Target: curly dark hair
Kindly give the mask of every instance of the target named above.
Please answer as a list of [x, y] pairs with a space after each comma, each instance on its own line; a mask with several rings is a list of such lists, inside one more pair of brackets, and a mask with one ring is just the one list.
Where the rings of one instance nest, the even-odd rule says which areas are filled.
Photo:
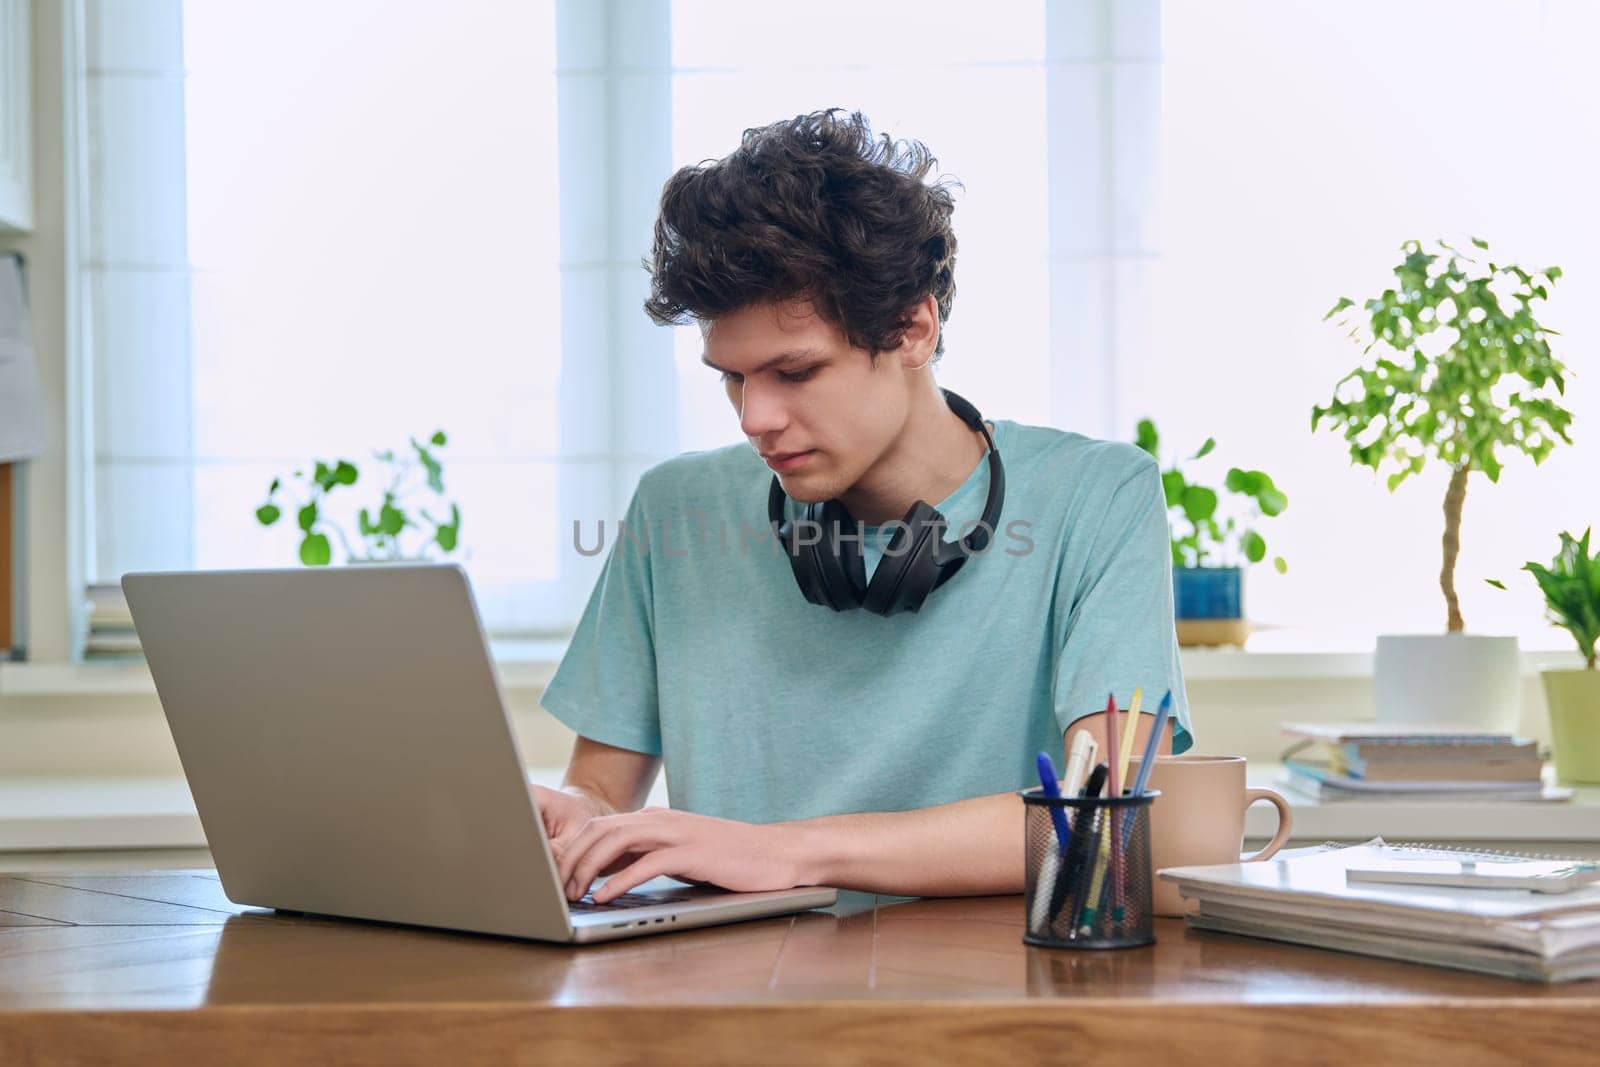
[[[876, 354], [898, 347], [911, 321], [910, 311], [931, 293], [936, 299], [940, 324], [947, 320], [953, 303], [956, 241], [951, 224], [954, 202], [947, 181], [923, 182], [938, 162], [922, 143], [874, 136], [863, 114], [834, 108], [743, 131], [740, 147], [725, 158], [679, 169], [664, 185], [650, 259], [651, 290], [643, 308], [656, 323], [664, 325], [708, 320], [749, 306], [805, 296], [820, 317], [840, 328], [851, 344]], [[942, 328], [934, 359], [945, 350]]]

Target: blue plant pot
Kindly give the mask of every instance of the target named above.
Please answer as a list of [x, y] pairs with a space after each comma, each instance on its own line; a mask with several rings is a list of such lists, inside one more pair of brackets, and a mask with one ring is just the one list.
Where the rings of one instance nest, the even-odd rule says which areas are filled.
[[1242, 568], [1197, 568], [1183, 567], [1173, 571], [1175, 612], [1177, 620], [1243, 619]]

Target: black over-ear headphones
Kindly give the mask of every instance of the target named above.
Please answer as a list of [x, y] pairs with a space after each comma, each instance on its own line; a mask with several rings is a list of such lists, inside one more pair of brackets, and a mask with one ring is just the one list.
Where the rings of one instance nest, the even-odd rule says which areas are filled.
[[866, 579], [859, 525], [844, 505], [834, 500], [806, 504], [795, 521], [786, 519], [784, 505], [786, 496], [776, 475], [771, 482], [768, 505], [769, 518], [788, 557], [797, 583], [808, 601], [838, 611], [860, 608], [886, 617], [901, 611], [917, 612], [931, 592], [954, 576], [972, 554], [980, 554], [987, 548], [1002, 512], [1006, 480], [1002, 460], [981, 415], [968, 401], [949, 390], [942, 390], [949, 407], [988, 443], [989, 487], [981, 523], [961, 540], [947, 543], [941, 535], [948, 522], [935, 508], [918, 499], [898, 524], [870, 580]]

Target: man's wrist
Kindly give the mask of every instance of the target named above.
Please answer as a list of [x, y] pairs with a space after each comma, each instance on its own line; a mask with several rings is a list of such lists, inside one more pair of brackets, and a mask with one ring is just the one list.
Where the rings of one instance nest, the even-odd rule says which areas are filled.
[[789, 863], [792, 885], [833, 885], [841, 866], [840, 847], [844, 836], [825, 819], [809, 819], [790, 822], [772, 824], [772, 829], [780, 834], [779, 849]]
[[580, 797], [588, 801], [595, 809], [596, 815], [603, 816], [613, 815], [617, 813], [617, 808], [609, 802], [602, 791], [594, 787], [578, 784], [566, 784], [561, 787], [561, 791]]

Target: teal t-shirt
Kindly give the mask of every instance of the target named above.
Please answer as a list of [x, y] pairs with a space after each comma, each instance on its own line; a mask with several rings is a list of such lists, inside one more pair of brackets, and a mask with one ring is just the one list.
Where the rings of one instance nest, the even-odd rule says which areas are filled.
[[[1156, 463], [1137, 447], [998, 419], [992, 426], [1008, 477], [1003, 514], [989, 549], [931, 594], [919, 612], [883, 617], [860, 610], [838, 613], [805, 601], [765, 515], [771, 472], [746, 444], [677, 456], [644, 473], [622, 523], [604, 525], [610, 554], [561, 664], [542, 697], [543, 706], [583, 737], [662, 757], [673, 808], [758, 823], [854, 812], [905, 810], [1036, 786], [1035, 754], [1044, 750], [1060, 763], [1064, 734], [1076, 719], [1102, 710], [1113, 691], [1124, 709], [1138, 686], [1151, 713], [1169, 687], [1175, 701], [1175, 752], [1191, 747], [1189, 715], [1175, 636], [1170, 553], [1163, 493]], [[953, 494], [937, 504], [955, 537], [981, 516], [989, 475], [985, 458]], [[868, 568], [875, 566], [889, 538], [866, 528]]]

